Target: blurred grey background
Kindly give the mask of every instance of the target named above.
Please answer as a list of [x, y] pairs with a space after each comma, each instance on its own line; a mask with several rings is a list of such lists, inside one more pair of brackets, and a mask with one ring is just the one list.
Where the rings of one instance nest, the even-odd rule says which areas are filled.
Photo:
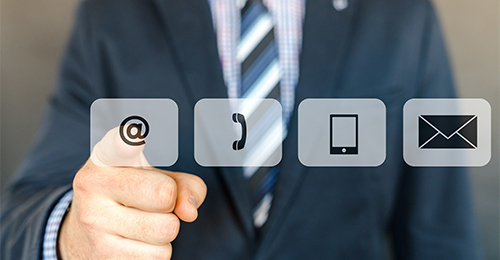
[[[29, 147], [39, 124], [49, 95], [52, 90], [60, 58], [73, 21], [74, 9], [79, 1], [75, 0], [58, 1], [40, 0], [2, 0], [0, 8], [1, 35], [0, 68], [0, 92], [1, 118], [0, 129], [1, 133], [0, 144], [1, 151], [0, 162], [0, 181], [3, 188]], [[474, 193], [476, 212], [486, 259], [491, 260], [499, 260], [499, 214], [500, 210], [499, 177], [500, 170], [499, 153], [499, 142], [500, 54], [499, 35], [500, 31], [499, 0], [433, 0], [438, 9], [450, 52], [456, 80], [462, 97], [483, 97], [492, 105], [493, 119], [493, 142], [492, 160], [486, 167], [473, 169], [471, 176]]]

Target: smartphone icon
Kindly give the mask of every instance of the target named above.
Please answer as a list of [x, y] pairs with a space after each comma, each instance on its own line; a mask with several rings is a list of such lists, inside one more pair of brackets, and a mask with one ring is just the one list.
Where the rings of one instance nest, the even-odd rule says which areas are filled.
[[357, 155], [358, 153], [358, 115], [356, 114], [352, 115], [348, 114], [330, 114], [330, 154], [333, 155], [342, 155], [340, 154]]
[[241, 137], [239, 140], [235, 140], [232, 147], [235, 151], [244, 149], [246, 141], [247, 133], [247, 129], [246, 120], [243, 114], [237, 113], [233, 113], [232, 115], [232, 119], [234, 123], [239, 123], [241, 126], [242, 132]]

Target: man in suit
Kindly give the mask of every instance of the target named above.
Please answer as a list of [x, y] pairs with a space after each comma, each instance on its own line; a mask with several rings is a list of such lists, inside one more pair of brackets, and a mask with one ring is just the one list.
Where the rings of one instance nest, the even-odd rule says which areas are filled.
[[[289, 1], [295, 6], [283, 14], [300, 25], [295, 38], [279, 38], [279, 23], [275, 18], [277, 42], [293, 42], [289, 47], [278, 46], [280, 62], [283, 48], [292, 49], [291, 64], [282, 63], [284, 72], [280, 88], [293, 91], [292, 99], [282, 91], [278, 98], [288, 113], [288, 133], [283, 142], [283, 154], [265, 221], [256, 226], [251, 196], [241, 168], [203, 168], [194, 161], [193, 109], [196, 102], [203, 98], [241, 97], [244, 90], [239, 84], [240, 72], [233, 72], [238, 64], [231, 53], [235, 45], [223, 46], [222, 37], [240, 19], [230, 20], [234, 12], [223, 9], [238, 1], [170, 0], [87, 0], [81, 4], [61, 68], [58, 85], [34, 147], [6, 194], [2, 214], [1, 259], [55, 259], [56, 248], [63, 259], [168, 259], [173, 251], [172, 259], [384, 259], [388, 240], [395, 259], [480, 259], [466, 171], [460, 168], [411, 168], [402, 160], [402, 106], [411, 97], [454, 97], [455, 93], [445, 48], [434, 10], [427, 0], [323, 0]], [[306, 98], [380, 98], [387, 107], [387, 158], [382, 166], [371, 168], [306, 168], [297, 159], [297, 105]], [[95, 151], [120, 160], [129, 159], [136, 168], [99, 167], [89, 159], [89, 106], [100, 97], [121, 98], [172, 98], [179, 106], [179, 159], [168, 171], [152, 168], [139, 159], [141, 150], [116, 155], [117, 147]], [[279, 13], [280, 7], [288, 1], [271, 1], [263, 1], [272, 13]], [[114, 140], [111, 132], [101, 143]], [[197, 218], [196, 222], [179, 224], [179, 219], [188, 222]]]

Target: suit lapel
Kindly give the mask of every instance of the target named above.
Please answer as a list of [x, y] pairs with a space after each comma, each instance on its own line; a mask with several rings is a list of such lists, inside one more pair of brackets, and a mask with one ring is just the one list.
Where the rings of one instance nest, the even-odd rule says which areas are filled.
[[300, 65], [300, 74], [296, 92], [295, 108], [290, 123], [288, 136], [283, 143], [283, 157], [275, 194], [268, 221], [265, 225], [263, 231], [263, 236], [256, 259], [260, 259], [269, 249], [277, 235], [291, 205], [300, 188], [300, 184], [307, 170], [298, 160], [297, 154], [298, 150], [298, 106], [302, 99], [320, 97], [333, 97], [340, 78], [340, 66], [347, 51], [346, 47], [351, 35], [354, 16], [357, 6], [356, 0], [350, 0], [350, 7], [340, 12], [333, 8], [331, 0], [308, 0], [306, 6], [306, 12], [303, 30], [303, 41]]
[[[185, 85], [184, 89], [192, 102], [192, 108], [198, 100], [204, 98], [227, 98], [227, 89], [224, 82], [217, 49], [217, 45], [208, 0], [153, 0], [157, 5], [168, 39], [172, 43], [174, 57], [179, 67], [179, 71]], [[227, 168], [217, 168], [217, 172], [221, 174], [230, 194], [232, 203], [242, 221], [242, 225], [249, 238], [253, 238], [254, 234], [250, 202], [250, 195], [246, 192], [247, 188], [241, 168]]]
[[183, 78], [186, 91], [190, 99], [195, 102], [203, 98], [222, 98], [227, 97], [227, 92], [224, 81], [217, 50], [217, 44], [209, 7], [207, 1], [199, 0], [184, 0], [180, 1], [172, 0], [154, 0], [157, 4], [169, 42], [173, 48], [173, 54], [179, 67], [179, 72]]

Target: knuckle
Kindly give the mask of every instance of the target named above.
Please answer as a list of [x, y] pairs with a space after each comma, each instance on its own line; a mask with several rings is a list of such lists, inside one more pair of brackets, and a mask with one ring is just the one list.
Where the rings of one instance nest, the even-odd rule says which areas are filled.
[[170, 214], [165, 214], [160, 217], [159, 223], [154, 224], [155, 236], [155, 240], [161, 244], [167, 244], [174, 240], [177, 236], [180, 228], [180, 222], [178, 218], [173, 214], [169, 213]]
[[94, 167], [91, 166], [87, 163], [77, 172], [73, 180], [73, 189], [77, 192], [86, 192], [92, 189], [96, 191], [95, 187], [101, 183], [105, 182], [105, 174], [104, 174]]
[[193, 178], [191, 178], [191, 184], [190, 186], [193, 192], [195, 192], [195, 194], [199, 196], [198, 199], [201, 197], [202, 201], [205, 197], [207, 192], [207, 187], [204, 181], [199, 176], [193, 175], [192, 174]]
[[87, 190], [88, 176], [88, 169], [84, 167], [79, 171], [78, 171], [73, 180], [73, 190], [76, 192], [83, 192]]
[[202, 178], [196, 175], [193, 175], [192, 181], [197, 184], [195, 185], [202, 189], [206, 190], [206, 185]]
[[93, 210], [86, 208], [88, 209], [79, 210], [78, 215], [78, 219], [79, 221], [85, 229], [90, 230], [96, 229], [98, 225], [99, 219], [98, 214], [96, 214]]
[[94, 216], [87, 211], [81, 211], [79, 215], [79, 220], [82, 225], [87, 228], [93, 228], [96, 224], [96, 220], [95, 216]]
[[166, 225], [164, 230], [166, 230], [166, 234], [165, 236], [168, 242], [170, 242], [174, 240], [177, 236], [179, 232], [180, 226], [180, 221], [177, 216], [176, 216], [173, 214], [168, 214], [166, 222]]
[[172, 247], [170, 243], [166, 244], [168, 245], [162, 246], [157, 248], [153, 254], [152, 258], [154, 259], [163, 260], [167, 259], [167, 260], [171, 259], [172, 253]]
[[155, 187], [153, 191], [153, 197], [152, 199], [155, 203], [155, 207], [160, 210], [167, 208], [168, 209], [172, 209], [175, 204], [177, 196], [176, 195], [177, 191], [176, 182], [171, 179], [169, 179], [162, 182]]

